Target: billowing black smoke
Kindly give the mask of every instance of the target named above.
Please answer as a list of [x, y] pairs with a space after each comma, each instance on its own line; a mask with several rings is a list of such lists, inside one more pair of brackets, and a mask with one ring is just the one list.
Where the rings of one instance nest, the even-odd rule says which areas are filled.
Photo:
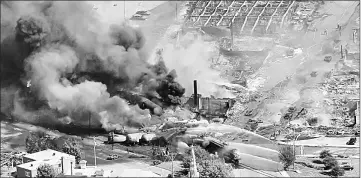
[[115, 45], [119, 45], [124, 47], [127, 52], [129, 48], [134, 48], [138, 50], [142, 48], [143, 47], [145, 43], [145, 39], [144, 35], [139, 29], [135, 29], [131, 27], [124, 24], [122, 25], [114, 25], [110, 26], [110, 34], [113, 39], [114, 39], [114, 43]]
[[[138, 127], [146, 124], [149, 119], [149, 111], [141, 109], [137, 106], [128, 105], [127, 101], [115, 95], [117, 90], [124, 89], [131, 91], [136, 91], [152, 100], [158, 100], [163, 107], [179, 104], [180, 98], [184, 93], [184, 88], [174, 81], [176, 76], [175, 71], [169, 72], [162, 60], [154, 66], [147, 64], [147, 52], [143, 49], [145, 38], [140, 30], [123, 24], [117, 24], [107, 27], [98, 20], [91, 6], [85, 2], [25, 2], [26, 6], [17, 2], [1, 2], [1, 12], [7, 12], [6, 17], [2, 16], [1, 37], [1, 66], [2, 72], [1, 79], [2, 85], [1, 94], [11, 96], [13, 101], [6, 107], [2, 106], [1, 111], [30, 122], [43, 122], [45, 112], [49, 122], [57, 123], [62, 122], [84, 124], [91, 117], [94, 124], [98, 124], [107, 129], [113, 129], [125, 126], [131, 126]], [[34, 103], [40, 103], [34, 109]]]

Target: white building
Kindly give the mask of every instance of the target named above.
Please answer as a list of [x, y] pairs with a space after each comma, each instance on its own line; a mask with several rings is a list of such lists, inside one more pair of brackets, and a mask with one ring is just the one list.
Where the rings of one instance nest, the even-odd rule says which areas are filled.
[[48, 149], [36, 153], [25, 155], [23, 159], [24, 164], [18, 165], [17, 168], [17, 177], [36, 177], [37, 173], [37, 169], [40, 165], [47, 164], [51, 165], [58, 173], [62, 173], [64, 175], [72, 175], [75, 165], [75, 156], [49, 149]]

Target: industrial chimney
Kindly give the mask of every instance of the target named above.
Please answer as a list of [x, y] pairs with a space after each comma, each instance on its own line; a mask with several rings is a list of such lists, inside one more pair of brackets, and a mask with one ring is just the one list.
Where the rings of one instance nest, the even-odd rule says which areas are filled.
[[199, 107], [198, 109], [198, 100], [197, 85], [197, 80], [194, 80], [194, 95], [193, 93], [194, 99], [193, 97], [194, 101], [194, 105], [197, 111], [198, 111]]

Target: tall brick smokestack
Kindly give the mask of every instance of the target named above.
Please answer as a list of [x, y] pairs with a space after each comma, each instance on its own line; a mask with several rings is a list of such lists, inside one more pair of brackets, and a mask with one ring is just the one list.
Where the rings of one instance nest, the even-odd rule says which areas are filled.
[[194, 101], [194, 105], [197, 110], [199, 109], [198, 106], [198, 100], [197, 85], [197, 80], [194, 80], [194, 99], [193, 97]]

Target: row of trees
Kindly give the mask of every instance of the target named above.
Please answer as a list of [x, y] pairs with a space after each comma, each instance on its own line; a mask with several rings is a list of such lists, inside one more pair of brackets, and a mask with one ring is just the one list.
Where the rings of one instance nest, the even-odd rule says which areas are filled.
[[81, 151], [79, 142], [77, 141], [73, 138], [69, 137], [51, 138], [50, 136], [43, 132], [33, 132], [28, 135], [26, 139], [26, 149], [27, 153], [33, 153], [48, 149], [59, 151], [75, 156], [76, 160], [76, 164], [77, 162], [78, 164], [81, 159]]
[[[236, 158], [236, 154], [232, 152], [226, 156], [224, 160], [216, 156], [211, 154], [206, 150], [199, 146], [194, 146], [194, 151], [196, 159], [196, 163], [200, 177], [228, 177], [233, 176], [232, 173], [233, 168], [237, 168], [239, 165], [238, 159]], [[285, 170], [294, 163], [296, 158], [292, 146], [285, 146], [280, 148], [280, 159], [284, 165]], [[179, 157], [177, 155], [176, 160], [182, 161], [181, 166], [182, 170], [176, 173], [176, 177], [184, 177], [189, 176], [189, 172], [192, 159], [191, 153], [189, 149], [189, 152]], [[167, 154], [167, 151], [162, 150], [158, 147], [153, 147], [153, 157], [152, 155], [154, 165], [159, 164], [166, 161], [171, 161], [170, 154]], [[226, 158], [226, 160], [228, 164], [224, 163]]]

